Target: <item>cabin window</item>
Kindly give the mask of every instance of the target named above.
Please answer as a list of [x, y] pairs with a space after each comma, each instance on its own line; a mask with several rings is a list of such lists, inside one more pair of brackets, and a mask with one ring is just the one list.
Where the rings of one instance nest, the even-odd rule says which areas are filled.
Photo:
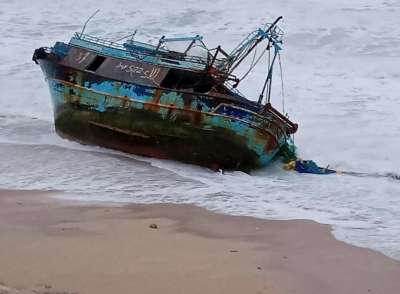
[[168, 88], [177, 89], [181, 78], [180, 71], [174, 70], [175, 69], [170, 69], [167, 74], [163, 80], [161, 84], [162, 87]]
[[101, 56], [97, 55], [94, 59], [86, 68], [86, 70], [95, 72], [103, 63], [106, 59], [106, 57]]
[[177, 61], [172, 60], [163, 58], [161, 58], [161, 61], [172, 64], [178, 65], [181, 64]]
[[161, 88], [162, 87], [180, 90], [191, 90], [195, 92], [205, 93], [211, 90], [213, 83], [209, 76], [189, 71], [174, 69], [170, 69], [161, 84]]

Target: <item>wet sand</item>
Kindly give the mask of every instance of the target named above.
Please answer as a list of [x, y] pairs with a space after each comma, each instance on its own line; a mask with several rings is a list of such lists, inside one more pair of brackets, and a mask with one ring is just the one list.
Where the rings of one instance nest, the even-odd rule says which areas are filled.
[[248, 293], [347, 294], [370, 293], [393, 294], [400, 293], [400, 263], [371, 250], [354, 247], [334, 239], [328, 226], [309, 221], [276, 221], [216, 214], [194, 206], [166, 204], [142, 205], [122, 205], [74, 202], [54, 199], [52, 193], [2, 190], [0, 194], [0, 294], [23, 293], [62, 294], [83, 293], [138, 293], [142, 294], [153, 293]]

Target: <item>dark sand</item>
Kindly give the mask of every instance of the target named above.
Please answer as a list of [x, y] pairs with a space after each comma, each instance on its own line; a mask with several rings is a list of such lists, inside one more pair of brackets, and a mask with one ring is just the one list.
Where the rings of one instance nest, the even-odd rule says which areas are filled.
[[[238, 293], [356, 294], [361, 293], [400, 294], [400, 263], [371, 250], [354, 247], [334, 239], [330, 232], [330, 227], [310, 221], [274, 221], [217, 214], [189, 205], [129, 205], [123, 206], [62, 201], [48, 197], [49, 193], [38, 192], [0, 191], [0, 293], [45, 293], [49, 294], [86, 293], [136, 293], [140, 294], [155, 293], [187, 294], [192, 293]], [[148, 226], [153, 223], [158, 225], [155, 230]]]

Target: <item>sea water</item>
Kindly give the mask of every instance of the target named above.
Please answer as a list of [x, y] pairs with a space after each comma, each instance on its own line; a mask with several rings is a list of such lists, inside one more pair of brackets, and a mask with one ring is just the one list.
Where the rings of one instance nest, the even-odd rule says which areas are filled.
[[[238, 215], [246, 215], [270, 219], [310, 219], [332, 225], [336, 238], [356, 245], [375, 249], [400, 260], [400, 181], [390, 178], [337, 175], [321, 176], [300, 174], [284, 171], [280, 162], [249, 174], [238, 172], [216, 173], [208, 169], [176, 162], [129, 155], [96, 147], [85, 146], [61, 139], [54, 132], [51, 103], [46, 83], [40, 69], [30, 59], [35, 48], [50, 46], [56, 41], [67, 41], [74, 32], [80, 30], [86, 18], [99, 8], [101, 12], [87, 25], [87, 33], [115, 40], [137, 29], [136, 39], [155, 44], [160, 36], [203, 35], [210, 48], [220, 45], [228, 52], [253, 29], [283, 14], [281, 26], [286, 31], [282, 60], [284, 96], [280, 79], [279, 65], [275, 67], [272, 103], [279, 109], [290, 114], [290, 118], [301, 126], [294, 139], [300, 156], [337, 169], [374, 174], [400, 173], [400, 96], [400, 4], [397, 0], [347, 1], [342, 0], [268, 1], [139, 1], [118, 0], [112, 1], [54, 1], [0, 0], [0, 188], [59, 190], [66, 192], [67, 197], [76, 199], [150, 203], [158, 202], [193, 203], [215, 211]], [[257, 100], [266, 74], [265, 57], [262, 63], [239, 87], [251, 100]], [[246, 64], [238, 70], [239, 76], [248, 69]]]

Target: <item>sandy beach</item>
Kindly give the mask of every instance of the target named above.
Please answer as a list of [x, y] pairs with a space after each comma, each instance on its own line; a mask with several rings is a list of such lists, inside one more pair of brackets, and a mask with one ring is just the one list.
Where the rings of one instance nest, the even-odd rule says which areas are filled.
[[50, 197], [56, 193], [2, 190], [0, 194], [0, 294], [23, 293], [62, 294], [83, 293], [252, 293], [346, 294], [369, 293], [392, 294], [400, 293], [400, 263], [372, 250], [359, 248], [335, 240], [330, 232], [330, 227], [310, 221], [276, 221], [216, 214], [195, 206], [166, 204], [140, 205], [91, 204], [60, 200]]

